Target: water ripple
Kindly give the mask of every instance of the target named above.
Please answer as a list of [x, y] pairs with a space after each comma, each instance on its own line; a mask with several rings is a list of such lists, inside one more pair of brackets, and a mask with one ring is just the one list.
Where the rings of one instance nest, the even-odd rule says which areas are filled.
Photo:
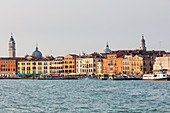
[[56, 112], [71, 112], [78, 113], [80, 112], [84, 113], [91, 112], [93, 113], [104, 112], [110, 113], [115, 112], [124, 112], [128, 113], [139, 112], [146, 112], [144, 113], [153, 112], [170, 112], [170, 82], [138, 81], [95, 81], [60, 80], [56, 81], [44, 80], [45, 81], [37, 80], [0, 80], [0, 112], [17, 112], [15, 113], [22, 112], [38, 112], [42, 113], [51, 112], [55, 113]]

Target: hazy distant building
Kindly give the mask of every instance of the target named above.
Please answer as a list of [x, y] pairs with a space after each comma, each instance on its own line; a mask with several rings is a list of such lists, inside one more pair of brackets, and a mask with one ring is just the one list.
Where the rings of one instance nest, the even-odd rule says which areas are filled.
[[142, 34], [142, 38], [140, 44], [140, 50], [146, 51], [146, 46], [144, 36]]
[[16, 57], [16, 53], [15, 44], [16, 44], [14, 38], [13, 39], [13, 34], [11, 32], [11, 37], [9, 43], [9, 57], [13, 58]]

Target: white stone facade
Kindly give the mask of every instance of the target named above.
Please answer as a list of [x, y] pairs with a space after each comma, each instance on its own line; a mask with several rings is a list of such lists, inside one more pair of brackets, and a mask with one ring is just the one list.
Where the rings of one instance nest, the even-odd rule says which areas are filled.
[[156, 57], [155, 62], [153, 67], [154, 73], [157, 73], [159, 69], [162, 69], [160, 68], [164, 69], [168, 69], [168, 74], [170, 74], [170, 56], [166, 56], [162, 57]]
[[85, 74], [89, 75], [93, 74], [97, 74], [97, 62], [101, 59], [99, 58], [77, 58], [76, 61], [76, 70], [77, 74]]

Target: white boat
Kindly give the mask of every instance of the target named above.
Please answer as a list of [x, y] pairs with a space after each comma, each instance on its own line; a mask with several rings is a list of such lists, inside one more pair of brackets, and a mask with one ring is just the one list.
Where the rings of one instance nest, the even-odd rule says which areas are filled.
[[144, 74], [143, 76], [143, 80], [152, 81], [169, 81], [170, 79], [170, 75], [169, 75], [165, 72], [167, 72], [167, 69], [160, 69], [159, 71], [162, 73], [148, 74]]

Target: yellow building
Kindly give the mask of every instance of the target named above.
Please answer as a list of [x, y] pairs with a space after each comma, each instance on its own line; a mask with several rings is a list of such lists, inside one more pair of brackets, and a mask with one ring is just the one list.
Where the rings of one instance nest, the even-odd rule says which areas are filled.
[[123, 59], [123, 72], [124, 74], [128, 75], [132, 74], [130, 72], [130, 61], [132, 57], [132, 55], [125, 55]]
[[34, 74], [32, 73], [39, 74], [55, 74], [64, 72], [62, 70], [62, 61], [63, 63], [62, 59], [58, 60], [60, 59], [54, 60], [56, 59], [52, 60], [42, 59], [44, 58], [40, 59], [28, 60], [18, 61], [18, 74]]
[[138, 74], [151, 73], [153, 69], [153, 66], [154, 62], [153, 58], [141, 55], [135, 55], [135, 56], [131, 58], [130, 63], [130, 73], [133, 74]]

